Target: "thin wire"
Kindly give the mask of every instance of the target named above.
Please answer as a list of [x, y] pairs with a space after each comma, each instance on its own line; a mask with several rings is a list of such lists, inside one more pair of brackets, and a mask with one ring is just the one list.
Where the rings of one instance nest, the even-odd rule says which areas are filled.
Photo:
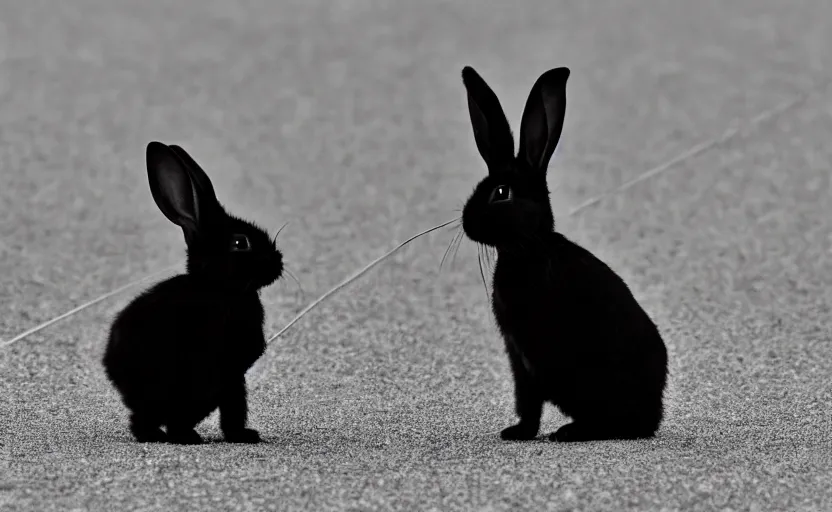
[[[641, 182], [663, 173], [681, 163], [733, 140], [741, 132], [740, 127], [734, 127], [727, 130], [719, 137], [699, 144], [670, 160], [641, 174], [633, 179], [612, 190], [590, 198], [571, 210], [567, 215], [571, 217], [609, 197], [615, 196]], [[156, 272], [118, 288], [22, 333], [8, 341], [0, 342], [0, 348], [6, 347], [57, 322], [145, 281], [174, 268], [174, 266]], [[327, 298], [353, 281], [416, 238], [457, 221], [459, 219], [454, 219], [412, 237], [370, 264], [322, 296], [303, 310], [286, 326], [270, 338], [269, 342], [280, 336], [302, 317]], [[746, 130], [752, 130], [765, 121], [795, 107], [805, 101], [815, 90], [811, 90], [761, 113], [745, 125]]]
[[[740, 125], [727, 130], [719, 137], [700, 143], [674, 158], [655, 167], [626, 182], [613, 190], [595, 196], [590, 198], [571, 210], [568, 214], [570, 217], [589, 207], [599, 203], [604, 199], [618, 194], [643, 181], [663, 173], [681, 163], [708, 151], [718, 146], [728, 143], [741, 133]], [[795, 107], [807, 99], [811, 93], [805, 93], [782, 103], [756, 116], [744, 126], [745, 130], [752, 130], [765, 121]]]
[[414, 240], [422, 236], [458, 221], [458, 217], [423, 231], [409, 238], [391, 250], [376, 259], [328, 291], [306, 307], [285, 326], [279, 331], [271, 336], [266, 342], [269, 343], [278, 338], [309, 312], [331, 296], [365, 274], [380, 263]]
[[27, 337], [85, 309], [122, 292], [128, 289], [174, 269], [180, 265], [174, 265], [158, 271], [154, 272], [139, 279], [135, 280], [96, 298], [80, 305], [75, 308], [30, 329], [22, 333], [7, 341], [0, 342], [0, 348], [4, 348], [11, 345], [16, 342]]

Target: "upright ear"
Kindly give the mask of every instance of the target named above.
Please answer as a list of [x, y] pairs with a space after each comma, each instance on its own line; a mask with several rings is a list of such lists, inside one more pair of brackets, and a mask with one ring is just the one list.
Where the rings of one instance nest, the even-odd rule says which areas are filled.
[[200, 212], [198, 192], [184, 163], [171, 148], [160, 142], [149, 142], [146, 151], [146, 155], [148, 178], [152, 195], [157, 205], [164, 215], [172, 222], [183, 228], [187, 239], [191, 239], [198, 231], [200, 223]]
[[565, 67], [560, 67], [546, 72], [538, 78], [531, 91], [525, 107], [521, 123], [519, 158], [526, 162], [531, 169], [546, 172], [551, 157], [558, 143], [562, 131], [565, 114], [566, 98], [565, 89], [571, 71]]
[[514, 142], [510, 127], [499, 101], [497, 97], [493, 91], [473, 68], [466, 66], [462, 71], [462, 79], [467, 91], [469, 112], [476, 142], [479, 152], [486, 163], [490, 172], [514, 159]]
[[188, 153], [181, 147], [177, 145], [171, 145], [167, 146], [186, 164], [186, 167], [199, 191], [199, 196], [202, 201], [212, 201], [216, 202], [216, 197], [212, 183], [206, 173]]

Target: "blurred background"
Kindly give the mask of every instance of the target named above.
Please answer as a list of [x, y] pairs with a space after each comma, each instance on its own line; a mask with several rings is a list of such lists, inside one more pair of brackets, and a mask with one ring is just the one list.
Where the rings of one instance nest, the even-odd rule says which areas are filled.
[[[6, 339], [122, 284], [182, 261], [182, 233], [155, 208], [146, 181], [144, 150], [151, 139], [182, 145], [209, 173], [220, 200], [232, 212], [275, 231], [289, 220], [280, 238], [288, 267], [303, 282], [303, 297], [288, 280], [264, 291], [269, 334], [285, 324], [301, 307], [407, 236], [453, 217], [485, 170], [474, 145], [460, 71], [471, 64], [495, 90], [515, 131], [530, 87], [544, 70], [569, 66], [567, 121], [548, 175], [558, 229], [602, 258], [622, 275], [664, 333], [672, 359], [667, 422], [655, 442], [569, 446], [500, 443], [496, 432], [514, 421], [511, 379], [471, 244], [463, 244], [455, 264], [439, 273], [439, 262], [454, 232], [445, 230], [418, 241], [359, 283], [316, 310], [267, 353], [250, 374], [252, 423], [270, 442], [244, 450], [219, 443], [197, 449], [135, 445], [127, 433], [124, 410], [99, 367], [108, 322], [139, 291], [138, 287], [0, 350], [0, 504], [15, 510], [224, 508], [409, 509], [683, 509], [822, 510], [830, 507], [829, 445], [832, 365], [829, 356], [832, 120], [828, 83], [832, 75], [832, 4], [822, 0], [771, 1], [594, 0], [464, 1], [297, 0], [261, 1], [0, 0], [0, 339]], [[583, 203], [646, 174], [651, 177], [570, 216]], [[548, 432], [567, 420], [551, 410], [543, 427]], [[213, 417], [204, 433], [219, 437]]]

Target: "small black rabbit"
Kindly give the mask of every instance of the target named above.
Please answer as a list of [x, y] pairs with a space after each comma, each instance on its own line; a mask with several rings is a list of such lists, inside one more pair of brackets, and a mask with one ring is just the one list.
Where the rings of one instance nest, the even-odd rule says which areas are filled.
[[518, 153], [515, 157], [512, 132], [496, 95], [474, 69], [466, 66], [462, 72], [476, 144], [489, 173], [477, 186], [463, 209], [463, 230], [472, 241], [497, 249], [497, 261], [493, 277], [492, 308], [504, 339], [515, 381], [516, 410], [520, 423], [502, 430], [501, 437], [507, 440], [527, 440], [538, 436], [543, 403], [549, 401], [574, 420], [549, 436], [552, 441], [577, 441], [650, 438], [656, 434], [663, 416], [663, 397], [667, 376], [667, 350], [656, 327], [619, 276], [595, 256], [555, 231], [546, 178], [547, 166], [561, 135], [565, 113], [565, 89], [570, 70], [562, 67], [545, 72], [532, 87], [522, 118]]
[[282, 255], [266, 232], [250, 223], [229, 215], [217, 200], [210, 180], [197, 163], [179, 146], [150, 142], [146, 151], [148, 177], [153, 198], [159, 208], [168, 219], [182, 228], [187, 245], [187, 273], [161, 282], [134, 299], [115, 319], [111, 327], [103, 363], [108, 377], [120, 392], [124, 403], [131, 412], [131, 430], [137, 441], [197, 444], [203, 441], [193, 428], [219, 406], [221, 429], [228, 442], [257, 443], [260, 439], [258, 431], [247, 428], [247, 400], [245, 373], [264, 352], [265, 340], [263, 331], [264, 313], [258, 290], [277, 281], [283, 270]]

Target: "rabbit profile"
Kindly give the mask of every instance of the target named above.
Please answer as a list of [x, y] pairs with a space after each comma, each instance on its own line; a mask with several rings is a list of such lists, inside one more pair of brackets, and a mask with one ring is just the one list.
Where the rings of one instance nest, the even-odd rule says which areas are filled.
[[103, 362], [107, 375], [131, 412], [130, 427], [136, 441], [197, 444], [203, 441], [193, 428], [219, 407], [221, 429], [226, 440], [232, 442], [257, 443], [260, 439], [258, 431], [247, 428], [247, 398], [245, 373], [264, 352], [265, 340], [263, 331], [264, 313], [258, 291], [279, 279], [283, 270], [282, 255], [267, 232], [252, 224], [228, 214], [216, 198], [211, 181], [197, 163], [179, 146], [150, 142], [146, 151], [148, 177], [152, 195], [158, 207], [169, 220], [182, 228], [187, 246], [187, 272], [157, 284], [137, 297], [117, 315], [111, 327]]
[[538, 436], [543, 403], [550, 402], [573, 420], [548, 436], [555, 442], [648, 438], [654, 436], [663, 418], [663, 398], [667, 377], [667, 350], [656, 326], [637, 302], [623, 280], [602, 261], [555, 230], [546, 178], [547, 168], [561, 134], [565, 113], [565, 92], [570, 70], [563, 67], [547, 71], [536, 81], [527, 100], [521, 122], [518, 151], [515, 156], [513, 135], [497, 96], [473, 68], [465, 67], [462, 73], [477, 148], [487, 166], [488, 174], [476, 187], [463, 209], [463, 228], [466, 236], [475, 242], [497, 249], [497, 260], [493, 276], [492, 308], [504, 341], [514, 379], [518, 423], [503, 430], [500, 437], [507, 440], [527, 440]]

